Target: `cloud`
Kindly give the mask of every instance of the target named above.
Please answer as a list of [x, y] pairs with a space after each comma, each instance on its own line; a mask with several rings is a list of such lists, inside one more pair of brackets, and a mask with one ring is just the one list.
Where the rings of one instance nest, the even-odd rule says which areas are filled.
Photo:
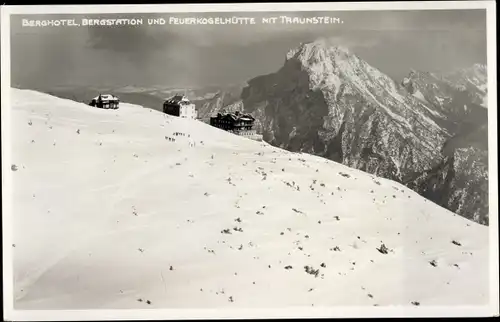
[[162, 49], [166, 46], [166, 42], [157, 40], [155, 35], [151, 35], [146, 29], [140, 29], [133, 26], [115, 26], [111, 27], [92, 27], [88, 29], [88, 39], [87, 46], [94, 49], [104, 49], [119, 52], [145, 52], [151, 50], [158, 50]]
[[[115, 18], [143, 18], [144, 22], [149, 18], [163, 18], [167, 20], [171, 17], [181, 18], [192, 17], [230, 17], [235, 16], [254, 17], [257, 23], [253, 25], [166, 25], [119, 27], [89, 27], [89, 45], [97, 49], [107, 49], [122, 53], [129, 52], [137, 53], [160, 50], [183, 43], [190, 43], [193, 47], [227, 46], [250, 46], [256, 43], [290, 36], [311, 38], [315, 35], [328, 36], [338, 36], [355, 38], [360, 34], [378, 31], [391, 32], [397, 31], [434, 30], [485, 30], [485, 10], [426, 11], [342, 11], [320, 12], [253, 12], [221, 13], [204, 13], [146, 14], [130, 16], [111, 16]], [[333, 17], [338, 18], [344, 23], [340, 24], [314, 24], [310, 25], [292, 24], [285, 24], [278, 22], [274, 24], [262, 24], [262, 18], [277, 17], [285, 15], [291, 17]], [[364, 39], [362, 43], [356, 41], [355, 46], [370, 46], [377, 41]]]
[[[423, 11], [364, 11], [298, 12], [179, 13], [171, 14], [165, 13], [130, 15], [117, 14], [99, 15], [72, 15], [64, 18], [142, 18], [146, 24], [139, 26], [68, 28], [20, 28], [20, 17], [12, 19], [12, 67], [13, 79], [20, 82], [50, 83], [71, 81], [85, 83], [100, 81], [111, 83], [162, 84], [166, 83], [200, 85], [215, 83], [241, 82], [262, 74], [274, 72], [282, 66], [287, 51], [303, 42], [309, 42], [321, 37], [327, 37], [347, 47], [374, 66], [396, 78], [406, 73], [410, 67], [425, 70], [435, 70], [439, 68], [450, 68], [485, 61], [486, 51], [485, 10]], [[147, 18], [196, 16], [229, 17], [234, 16], [254, 16], [258, 23], [254, 25], [147, 25]], [[310, 25], [261, 24], [261, 18], [280, 15], [304, 17], [327, 16], [340, 18], [344, 24]], [[30, 19], [50, 18], [47, 16], [30, 16]]]

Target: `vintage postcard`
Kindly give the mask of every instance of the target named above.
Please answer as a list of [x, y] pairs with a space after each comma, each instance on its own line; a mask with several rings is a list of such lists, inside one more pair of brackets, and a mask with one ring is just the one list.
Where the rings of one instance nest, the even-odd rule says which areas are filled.
[[1, 7], [2, 119], [2, 196], [4, 320], [68, 320], [225, 318], [498, 316], [498, 207], [496, 55], [496, 7], [494, 1], [139, 5], [87, 6], [5, 6]]

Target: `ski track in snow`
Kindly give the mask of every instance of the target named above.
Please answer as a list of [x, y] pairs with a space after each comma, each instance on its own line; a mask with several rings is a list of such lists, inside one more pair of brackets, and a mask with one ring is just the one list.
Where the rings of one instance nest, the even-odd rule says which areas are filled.
[[[125, 103], [117, 110], [102, 110], [32, 91], [12, 89], [12, 162], [18, 169], [13, 172], [13, 237], [15, 309], [41, 309], [265, 307], [357, 305], [408, 305], [418, 301], [421, 306], [486, 304], [488, 300], [488, 228], [458, 216], [424, 199], [402, 185], [311, 155], [289, 152], [227, 133], [196, 121], [181, 119]], [[390, 250], [386, 255], [378, 251], [382, 243]]]

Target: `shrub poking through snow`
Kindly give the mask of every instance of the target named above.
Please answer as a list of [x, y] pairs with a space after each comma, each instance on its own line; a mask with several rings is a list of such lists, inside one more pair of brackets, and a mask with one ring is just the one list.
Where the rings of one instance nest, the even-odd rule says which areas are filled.
[[306, 265], [305, 267], [304, 265], [304, 268], [306, 272], [307, 273], [311, 275], [315, 275], [313, 276], [318, 277], [319, 273], [319, 269], [315, 269], [312, 267]]
[[230, 230], [231, 229], [223, 229], [221, 232], [221, 233], [226, 234], [232, 234]]
[[347, 178], [350, 178], [350, 175], [342, 172], [339, 172], [340, 175]]
[[386, 244], [383, 244], [379, 247], [381, 248], [377, 248], [378, 251], [383, 254], [388, 254], [389, 250], [385, 245]]
[[300, 187], [297, 185], [296, 187], [295, 182], [291, 181], [293, 182], [291, 183], [285, 181], [281, 181], [284, 183], [288, 186], [298, 191], [300, 191]]

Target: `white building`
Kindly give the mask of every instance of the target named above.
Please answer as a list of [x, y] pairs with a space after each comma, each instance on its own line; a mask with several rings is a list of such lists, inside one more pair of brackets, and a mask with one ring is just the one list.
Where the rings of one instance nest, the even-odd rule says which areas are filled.
[[194, 104], [188, 100], [185, 96], [181, 95], [176, 95], [171, 98], [165, 101], [163, 107], [163, 112], [167, 114], [176, 116], [184, 118], [195, 119], [197, 118], [197, 112]]
[[99, 94], [97, 97], [93, 98], [89, 105], [101, 108], [108, 109], [118, 109], [119, 105], [119, 101], [118, 97], [115, 96], [110, 94]]

